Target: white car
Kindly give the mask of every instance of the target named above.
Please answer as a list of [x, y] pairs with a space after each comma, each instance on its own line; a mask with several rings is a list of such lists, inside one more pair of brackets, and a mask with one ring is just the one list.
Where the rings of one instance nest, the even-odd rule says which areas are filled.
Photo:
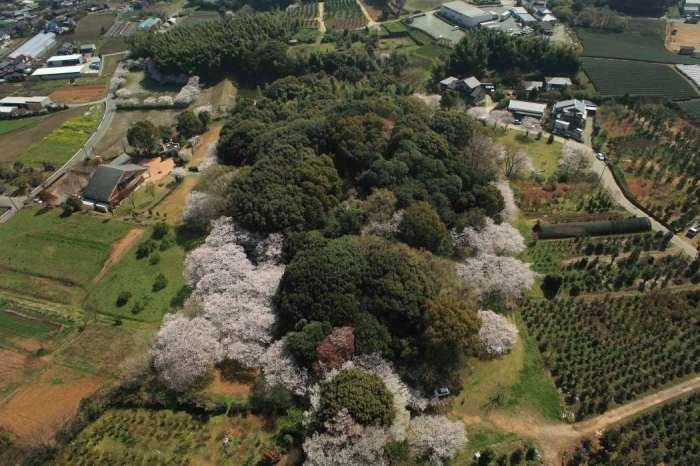
[[596, 157], [599, 160], [604, 162], [607, 161], [607, 157], [601, 152], [597, 152]]
[[689, 228], [686, 234], [687, 237], [692, 239], [693, 238], [699, 233], [700, 233], [700, 224], [695, 224], [695, 225]]

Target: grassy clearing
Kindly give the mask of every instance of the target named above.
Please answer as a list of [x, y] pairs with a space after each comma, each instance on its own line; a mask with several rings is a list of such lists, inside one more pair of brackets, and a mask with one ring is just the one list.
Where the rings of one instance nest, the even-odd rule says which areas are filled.
[[519, 314], [516, 314], [516, 321], [524, 347], [523, 367], [520, 371], [517, 382], [511, 387], [507, 402], [507, 406], [512, 409], [523, 407], [531, 407], [544, 418], [554, 420], [561, 420], [561, 402], [559, 394], [550, 376], [545, 372], [542, 356], [539, 352], [535, 338], [528, 334]]
[[109, 13], [100, 13], [98, 14], [88, 14], [78, 21], [75, 31], [71, 34], [65, 36], [65, 40], [73, 42], [95, 42], [112, 26], [116, 19], [116, 15]]
[[23, 338], [42, 338], [51, 334], [57, 327], [48, 323], [37, 320], [26, 318], [16, 314], [4, 311], [0, 311], [0, 345], [7, 339], [18, 337]]
[[[163, 315], [173, 308], [173, 304], [185, 286], [182, 271], [186, 251], [183, 247], [171, 240], [171, 245], [166, 249], [153, 251], [149, 257], [137, 258], [138, 244], [134, 245], [91, 292], [85, 304], [86, 309], [100, 314], [146, 322], [160, 322]], [[162, 273], [168, 281], [165, 288], [155, 291], [153, 287], [155, 278]], [[117, 301], [120, 293], [129, 291], [132, 295], [126, 303], [118, 306]], [[147, 230], [139, 243], [146, 242], [151, 235], [151, 230]], [[159, 244], [165, 244], [162, 240]]]
[[589, 57], [615, 58], [633, 60], [662, 63], [686, 63], [691, 64], [700, 63], [700, 60], [691, 57], [679, 55], [666, 50], [664, 43], [665, 39], [666, 22], [661, 20], [632, 19], [625, 31], [621, 33], [603, 32], [579, 28], [575, 31], [584, 44], [583, 55]]
[[682, 100], [689, 99], [699, 96], [693, 88], [684, 78], [669, 65], [618, 60], [593, 58], [585, 57], [583, 61], [584, 71], [593, 82], [599, 94], [606, 97], [629, 95], [634, 96], [651, 96], [664, 97], [674, 100]]
[[46, 117], [43, 114], [42, 116], [38, 116], [23, 118], [12, 120], [0, 120], [0, 135], [1, 135], [23, 128], [30, 126], [40, 121]]
[[65, 163], [76, 153], [95, 130], [101, 120], [104, 108], [102, 104], [93, 106], [82, 115], [67, 121], [41, 141], [34, 144], [20, 157], [20, 161], [27, 165], [34, 165], [51, 164], [57, 167]]
[[46, 211], [31, 208], [22, 210], [0, 229], [0, 266], [3, 276], [1, 288], [9, 292], [32, 296], [67, 304], [74, 303], [76, 298], [84, 293], [85, 288], [97, 274], [109, 255], [112, 243], [123, 236], [130, 227], [121, 221], [110, 220], [87, 214], [77, 214], [64, 218], [58, 209]]
[[501, 135], [497, 136], [497, 140], [508, 148], [515, 151], [520, 150], [524, 150], [530, 158], [536, 171], [547, 178], [555, 173], [558, 167], [558, 161], [560, 157], [562, 149], [562, 143], [555, 141], [547, 145], [547, 137], [543, 136], [540, 140], [536, 139], [537, 134], [531, 134], [526, 137], [526, 133], [515, 130], [510, 130]]
[[488, 448], [494, 452], [496, 457], [505, 454], [507, 455], [517, 448], [526, 446], [525, 442], [516, 435], [499, 430], [489, 424], [482, 423], [477, 425], [469, 426], [466, 429], [468, 441], [466, 448], [457, 456], [452, 464], [459, 465], [463, 465], [472, 464], [475, 452], [481, 452]]

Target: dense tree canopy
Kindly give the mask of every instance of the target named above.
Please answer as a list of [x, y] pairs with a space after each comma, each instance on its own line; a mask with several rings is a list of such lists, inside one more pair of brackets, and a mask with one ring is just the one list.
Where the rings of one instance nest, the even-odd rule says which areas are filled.
[[387, 389], [382, 379], [376, 375], [357, 369], [350, 369], [341, 372], [321, 386], [321, 398], [319, 414], [323, 420], [332, 419], [339, 411], [346, 409], [355, 421], [362, 425], [369, 425], [386, 426], [390, 425], [394, 418], [393, 395]]
[[137, 34], [131, 37], [129, 41], [132, 54], [137, 57], [150, 57], [162, 72], [178, 74], [182, 73], [199, 75], [205, 77], [219, 75], [224, 72], [234, 73], [243, 78], [254, 78], [277, 77], [290, 70], [290, 62], [287, 57], [285, 44], [300, 27], [299, 22], [280, 12], [251, 15], [241, 14], [222, 20], [179, 26], [159, 34]]
[[576, 73], [580, 65], [576, 52], [573, 48], [559, 45], [539, 36], [511, 36], [502, 32], [487, 29], [477, 28], [467, 30], [463, 39], [458, 43], [453, 52], [448, 58], [440, 75], [451, 74], [463, 76], [474, 75], [481, 77], [489, 70], [501, 72], [510, 72], [514, 71], [527, 72], [535, 71], [545, 75], [572, 75]]

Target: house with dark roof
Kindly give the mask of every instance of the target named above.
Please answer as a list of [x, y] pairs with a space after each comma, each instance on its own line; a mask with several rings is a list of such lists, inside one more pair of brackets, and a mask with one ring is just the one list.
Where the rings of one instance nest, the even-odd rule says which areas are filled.
[[102, 204], [111, 207], [115, 207], [126, 197], [138, 187], [143, 180], [147, 168], [138, 164], [132, 163], [131, 158], [123, 154], [110, 163], [98, 166], [84, 190], [82, 198], [86, 202], [92, 204]]

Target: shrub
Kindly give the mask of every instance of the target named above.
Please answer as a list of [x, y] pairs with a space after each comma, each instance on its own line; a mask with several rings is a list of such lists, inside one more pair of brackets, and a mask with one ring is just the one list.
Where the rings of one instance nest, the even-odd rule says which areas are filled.
[[447, 255], [450, 251], [450, 244], [447, 229], [437, 213], [429, 203], [425, 202], [417, 202], [407, 209], [403, 217], [399, 226], [399, 238], [407, 244], [416, 248], [423, 248], [437, 254]]
[[285, 338], [286, 348], [300, 365], [310, 367], [316, 359], [316, 348], [321, 341], [330, 333], [331, 327], [329, 323], [325, 322], [312, 322], [307, 324], [298, 332], [289, 332]]
[[119, 307], [126, 305], [131, 298], [132, 297], [132, 293], [128, 291], [123, 291], [119, 293], [119, 294], [116, 301], [116, 305]]
[[149, 264], [152, 265], [157, 265], [160, 261], [160, 254], [156, 253], [153, 253], [149, 258]]
[[152, 287], [152, 290], [155, 292], [159, 291], [163, 289], [167, 286], [167, 278], [163, 275], [165, 274], [160, 273], [156, 277]]
[[161, 221], [154, 225], [152, 235], [152, 239], [159, 240], [165, 237], [170, 231], [170, 226], [166, 223]]

